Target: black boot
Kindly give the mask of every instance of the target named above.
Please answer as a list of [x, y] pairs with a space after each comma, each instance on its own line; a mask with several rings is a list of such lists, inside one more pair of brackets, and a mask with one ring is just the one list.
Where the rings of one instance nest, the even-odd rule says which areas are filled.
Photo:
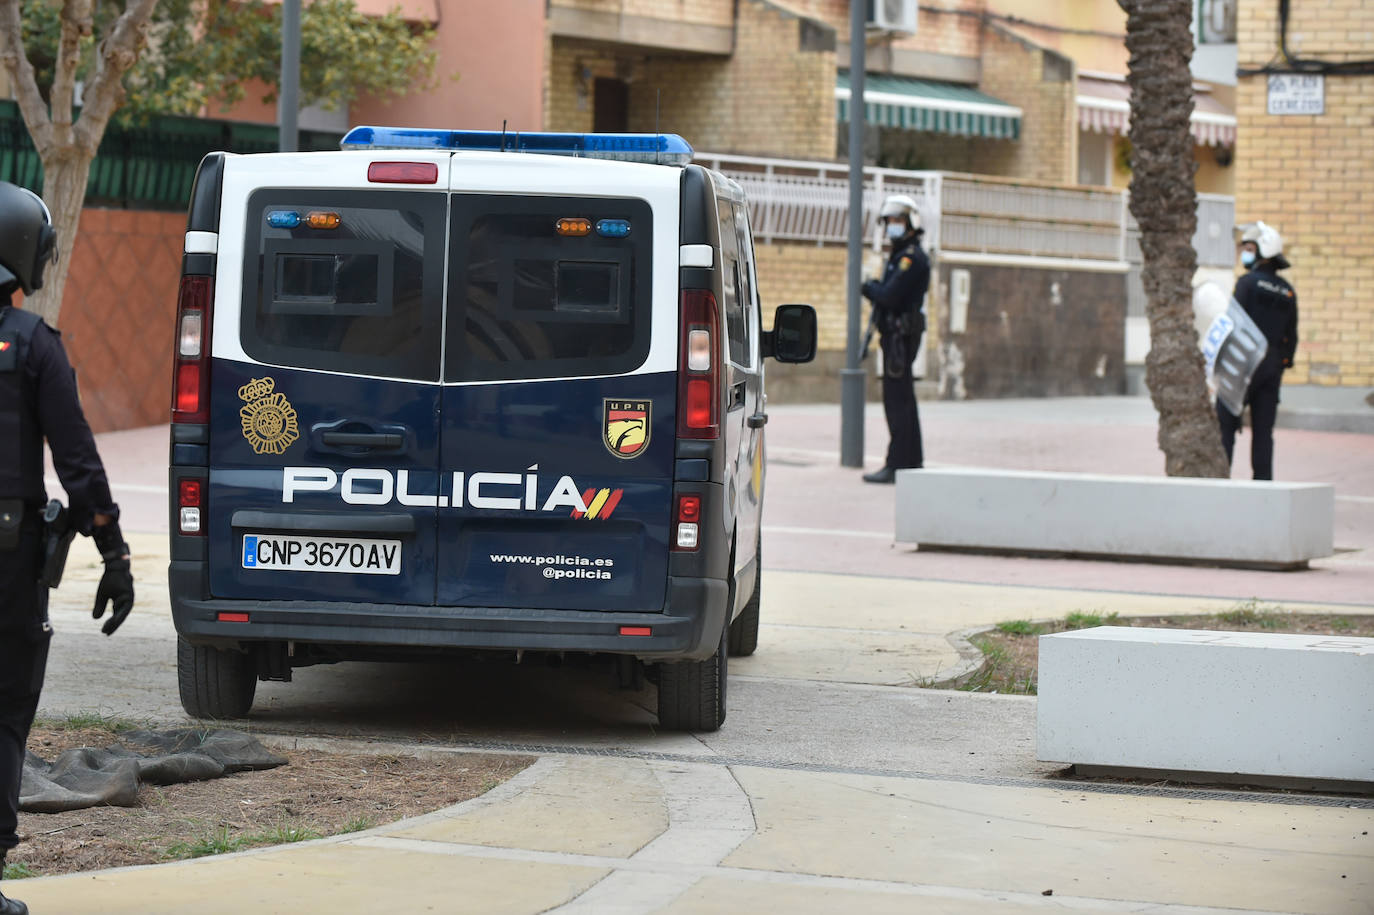
[[[0, 894], [0, 915], [28, 915], [29, 911], [27, 906], [23, 902], [5, 897], [2, 892]], [[0, 876], [3, 876], [3, 872], [5, 860], [5, 855], [0, 853]]]
[[895, 474], [896, 472], [894, 468], [884, 466], [884, 467], [876, 471], [869, 473], [863, 475], [863, 481], [871, 483], [890, 484], [895, 482]]

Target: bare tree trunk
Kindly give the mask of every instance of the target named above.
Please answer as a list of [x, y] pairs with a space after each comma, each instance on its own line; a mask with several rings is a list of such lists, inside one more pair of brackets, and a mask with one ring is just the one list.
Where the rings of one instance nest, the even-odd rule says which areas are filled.
[[146, 41], [147, 23], [158, 0], [129, 0], [124, 11], [97, 46], [94, 71], [86, 82], [81, 117], [73, 122], [73, 98], [81, 37], [90, 35], [93, 28], [93, 0], [63, 0], [60, 16], [61, 32], [49, 105], [44, 102], [23, 45], [20, 0], [0, 0], [0, 64], [7, 71], [23, 118], [45, 169], [42, 195], [51, 212], [61, 255], [45, 274], [43, 288], [25, 301], [25, 306], [56, 327], [81, 215], [91, 165], [110, 118], [125, 96], [122, 77], [136, 61]]
[[1196, 226], [1193, 141], [1188, 127], [1193, 104], [1189, 64], [1192, 55], [1191, 0], [1118, 0], [1128, 15], [1126, 44], [1130, 55], [1132, 178], [1130, 185], [1130, 210], [1140, 226], [1144, 264], [1142, 273], [1152, 345], [1146, 360], [1146, 382], [1159, 415], [1158, 443], [1166, 458], [1166, 473], [1171, 476], [1226, 477], [1230, 474], [1220, 440], [1218, 421], [1206, 388], [1205, 369], [1193, 323], [1192, 280], [1197, 264], [1192, 238]]

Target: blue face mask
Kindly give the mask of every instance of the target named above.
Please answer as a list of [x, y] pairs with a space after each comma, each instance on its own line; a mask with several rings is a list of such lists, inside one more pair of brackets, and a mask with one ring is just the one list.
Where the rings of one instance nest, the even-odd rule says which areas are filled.
[[1255, 252], [1248, 250], [1243, 250], [1240, 256], [1240, 259], [1243, 266], [1250, 269], [1254, 264], [1256, 260], [1256, 256]]
[[886, 227], [886, 233], [888, 238], [892, 240], [897, 240], [905, 236], [907, 232], [907, 227], [902, 223], [889, 223]]

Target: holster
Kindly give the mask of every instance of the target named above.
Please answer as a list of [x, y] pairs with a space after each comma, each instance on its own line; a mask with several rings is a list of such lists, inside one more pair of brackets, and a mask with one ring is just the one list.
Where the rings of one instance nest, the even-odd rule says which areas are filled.
[[60, 501], [54, 499], [49, 502], [44, 511], [44, 560], [41, 578], [41, 582], [52, 590], [59, 586], [64, 572], [70, 545], [76, 533], [75, 529], [71, 527], [69, 514]]

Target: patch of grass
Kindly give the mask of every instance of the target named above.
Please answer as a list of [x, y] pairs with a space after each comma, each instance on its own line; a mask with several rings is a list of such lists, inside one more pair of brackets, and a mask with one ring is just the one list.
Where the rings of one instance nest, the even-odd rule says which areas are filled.
[[1005, 634], [1025, 636], [1042, 634], [1044, 630], [1043, 626], [1027, 620], [1002, 621], [996, 625], [997, 629]]
[[371, 828], [376, 825], [375, 821], [370, 817], [366, 816], [359, 816], [345, 823], [339, 830], [340, 834], [354, 833], [364, 831]]
[[1035, 674], [1018, 675], [1016, 662], [1004, 646], [987, 637], [975, 637], [971, 642], [984, 654], [984, 663], [971, 677], [958, 687], [964, 691], [989, 692], [1008, 694], [1035, 695], [1037, 691]]
[[314, 828], [285, 825], [244, 837], [249, 846], [286, 844], [322, 838], [322, 834]]
[[1289, 616], [1280, 605], [1262, 604], [1258, 599], [1253, 598], [1235, 606], [1229, 610], [1215, 614], [1216, 620], [1233, 625], [1256, 626], [1267, 629], [1274, 629], [1284, 624]]
[[1345, 632], [1355, 628], [1352, 621], [1343, 617], [1337, 617], [1331, 621], [1331, 628], [1339, 632]]
[[109, 716], [93, 711], [83, 711], [56, 718], [40, 718], [35, 721], [35, 726], [64, 731], [98, 730], [116, 734], [138, 729], [145, 726], [141, 723], [115, 716]]
[[172, 860], [202, 857], [239, 851], [248, 846], [248, 840], [242, 836], [231, 836], [228, 827], [223, 827], [219, 831], [190, 842], [174, 842], [163, 850], [162, 857]]
[[1074, 611], [1065, 616], [1065, 630], [1073, 630], [1096, 627], [1106, 625], [1115, 625], [1120, 621], [1119, 614], [1115, 611], [1105, 614], [1090, 612], [1086, 613]]
[[4, 866], [2, 879], [7, 880], [16, 880], [30, 878], [39, 875], [22, 861], [16, 861], [14, 862], [6, 862]]

